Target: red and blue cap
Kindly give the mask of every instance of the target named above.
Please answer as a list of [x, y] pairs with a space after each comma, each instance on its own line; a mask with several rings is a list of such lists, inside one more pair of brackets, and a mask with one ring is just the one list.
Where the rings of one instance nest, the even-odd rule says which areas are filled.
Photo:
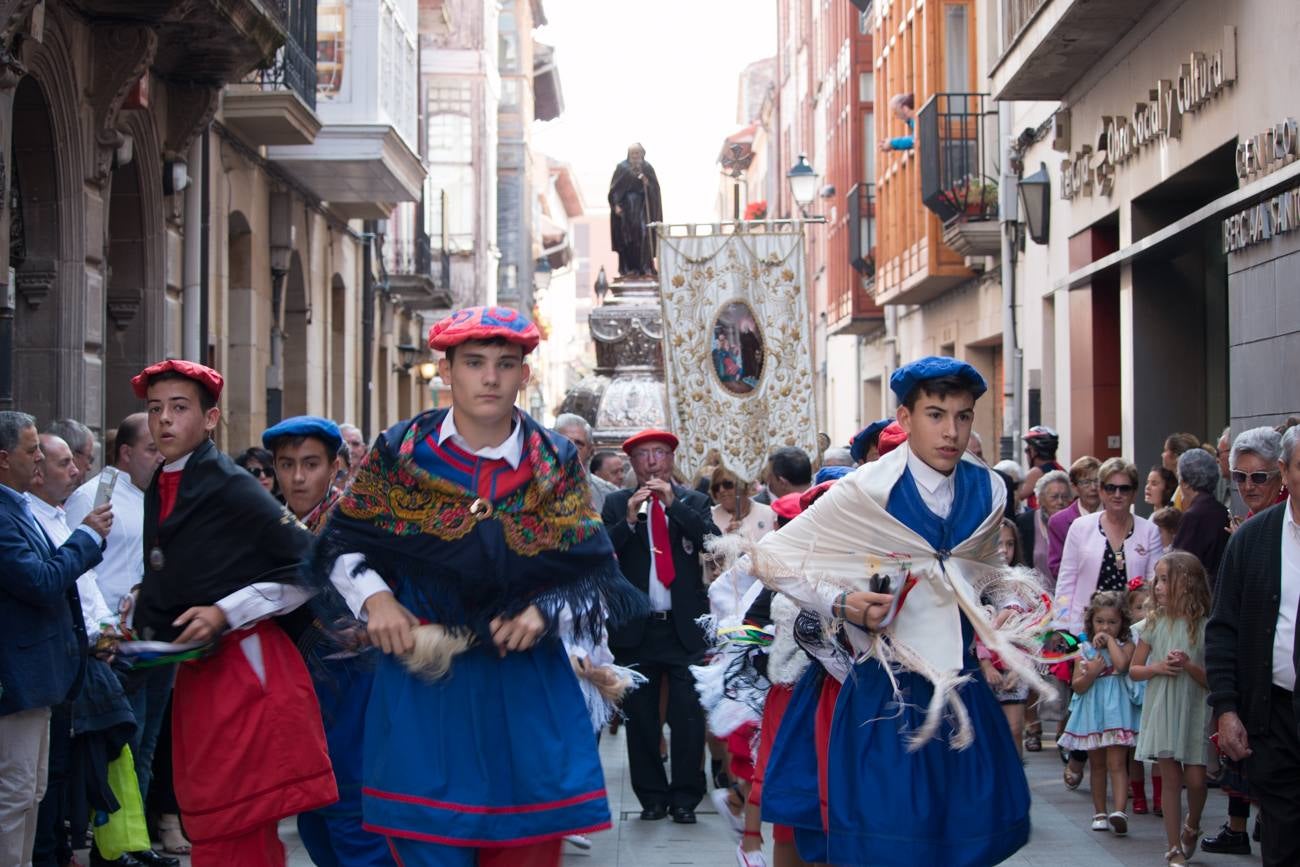
[[540, 341], [540, 333], [535, 324], [513, 308], [495, 306], [478, 306], [459, 310], [434, 324], [430, 329], [428, 341], [431, 350], [444, 351], [470, 341], [487, 341], [502, 339], [521, 346], [525, 354], [534, 350]]

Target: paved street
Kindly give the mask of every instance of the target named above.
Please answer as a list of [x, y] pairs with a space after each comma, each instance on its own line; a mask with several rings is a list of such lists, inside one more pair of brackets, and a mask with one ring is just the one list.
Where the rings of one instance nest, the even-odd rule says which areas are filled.
[[[1042, 753], [1028, 756], [1027, 770], [1033, 795], [1034, 834], [1029, 845], [1007, 864], [1019, 867], [1133, 867], [1162, 864], [1165, 847], [1161, 819], [1151, 816], [1131, 816], [1129, 837], [1122, 839], [1088, 829], [1092, 811], [1086, 782], [1077, 792], [1066, 792], [1061, 780], [1061, 763], [1049, 742]], [[696, 827], [675, 825], [667, 820], [647, 824], [638, 819], [639, 808], [628, 779], [622, 734], [602, 739], [602, 752], [615, 822], [613, 830], [593, 836], [593, 849], [583, 853], [566, 846], [565, 867], [666, 867], [670, 865], [707, 865], [723, 867], [734, 865], [734, 846], [708, 800], [702, 807]], [[311, 863], [298, 841], [293, 822], [285, 822], [281, 830], [289, 850], [291, 867], [310, 867]], [[1207, 831], [1219, 827], [1226, 815], [1226, 798], [1212, 790], [1203, 826]], [[1258, 847], [1254, 856], [1207, 856], [1199, 852], [1192, 862], [1209, 865], [1258, 865]]]

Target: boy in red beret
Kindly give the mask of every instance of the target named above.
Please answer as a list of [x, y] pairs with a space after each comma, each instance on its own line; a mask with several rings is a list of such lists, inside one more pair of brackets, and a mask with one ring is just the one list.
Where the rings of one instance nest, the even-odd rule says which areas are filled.
[[585, 470], [571, 441], [540, 426], [513, 405], [530, 372], [525, 357], [540, 340], [536, 327], [513, 309], [483, 306], [459, 311], [431, 327], [430, 347], [446, 353], [439, 374], [451, 387], [453, 406], [400, 422], [379, 437], [325, 525], [312, 570], [321, 586], [366, 625], [371, 643], [385, 654], [378, 660], [365, 724], [363, 810], [365, 828], [385, 836], [398, 862], [409, 867], [552, 867], [559, 864], [562, 837], [609, 828], [610, 816], [590, 718], [561, 633], [598, 641], [607, 613], [615, 620], [643, 614], [645, 601], [620, 574], [609, 540], [590, 503]]
[[334, 802], [337, 796], [317, 703], [306, 667], [292, 642], [271, 618], [300, 606], [312, 593], [297, 577], [312, 538], [259, 483], [215, 447], [210, 437], [218, 422], [222, 377], [213, 369], [188, 361], [168, 360], [146, 368], [131, 381], [136, 396], [147, 401], [148, 427], [165, 461], [146, 493], [144, 528], [145, 570], [134, 615], [134, 629], [142, 639], [206, 648], [206, 652], [179, 665], [173, 704], [173, 752], [176, 795], [191, 842], [193, 867], [283, 867], [286, 855], [277, 835], [278, 820]]

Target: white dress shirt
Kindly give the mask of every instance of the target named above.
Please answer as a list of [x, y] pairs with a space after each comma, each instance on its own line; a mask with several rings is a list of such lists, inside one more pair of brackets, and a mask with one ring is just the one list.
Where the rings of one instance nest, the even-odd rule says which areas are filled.
[[[330, 580], [355, 616], [363, 622], [366, 618], [364, 607], [369, 597], [377, 593], [391, 590], [386, 581], [371, 569], [360, 567], [365, 557], [358, 553], [346, 553], [338, 556], [331, 572]], [[517, 419], [511, 432], [503, 442], [495, 446], [487, 446], [477, 450], [472, 448], [457, 431], [454, 421], [454, 408], [447, 413], [439, 430], [437, 440], [440, 445], [450, 439], [456, 446], [481, 458], [505, 460], [512, 468], [517, 468], [522, 460], [524, 427]]]
[[[672, 610], [672, 600], [670, 588], [665, 586], [657, 577], [655, 553], [656, 548], [669, 551], [671, 557], [671, 533], [669, 528], [669, 538], [658, 540], [654, 539], [652, 530], [653, 524], [650, 513], [654, 509], [653, 504], [647, 510], [647, 519], [645, 523], [647, 543], [649, 551], [648, 594], [652, 611], [659, 612], [666, 612]], [[665, 520], [667, 525], [667, 516], [665, 508]]]
[[[142, 581], [144, 567], [143, 542], [144, 492], [135, 486], [126, 472], [120, 472], [115, 483], [111, 499], [113, 519], [102, 561], [94, 572], [104, 599], [112, 611], [121, 613], [121, 600]], [[68, 500], [65, 506], [69, 526], [77, 526], [92, 509], [101, 476], [97, 475], [79, 487]]]
[[955, 496], [954, 474], [945, 475], [927, 464], [913, 453], [908, 446], [903, 446], [908, 448], [907, 465], [917, 485], [918, 490], [925, 505], [940, 519], [945, 519], [951, 510]]
[[1280, 598], [1279, 610], [1274, 636], [1272, 683], [1286, 690], [1294, 692], [1296, 681], [1296, 670], [1293, 656], [1296, 641], [1297, 611], [1300, 606], [1300, 526], [1293, 511], [1293, 499], [1288, 499], [1282, 528]]
[[[92, 645], [102, 631], [101, 625], [116, 625], [116, 617], [105, 601], [97, 582], [95, 570], [89, 570], [77, 578], [77, 589], [87, 634]], [[34, 516], [56, 547], [62, 546], [74, 532], [69, 526], [64, 508], [51, 505], [28, 493], [27, 497]]]

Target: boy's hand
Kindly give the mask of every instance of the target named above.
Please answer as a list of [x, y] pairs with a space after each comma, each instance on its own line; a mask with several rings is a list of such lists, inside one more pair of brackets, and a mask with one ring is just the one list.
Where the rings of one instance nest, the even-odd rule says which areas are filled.
[[844, 598], [842, 616], [846, 619], [873, 631], [879, 629], [882, 622], [888, 614], [894, 599], [893, 595], [863, 591], [850, 593]]
[[535, 605], [531, 605], [512, 619], [494, 618], [490, 624], [493, 640], [502, 658], [508, 652], [528, 650], [532, 647], [545, 629], [545, 622], [539, 609]]
[[198, 606], [189, 608], [173, 622], [173, 626], [185, 627], [176, 639], [176, 643], [188, 643], [192, 642], [209, 643], [222, 633], [227, 625], [227, 619], [223, 611], [217, 606]]
[[419, 620], [397, 600], [391, 591], [382, 591], [372, 595], [365, 600], [364, 608], [367, 618], [366, 630], [370, 643], [386, 654], [404, 655], [414, 650], [414, 639], [411, 632], [419, 624]]

